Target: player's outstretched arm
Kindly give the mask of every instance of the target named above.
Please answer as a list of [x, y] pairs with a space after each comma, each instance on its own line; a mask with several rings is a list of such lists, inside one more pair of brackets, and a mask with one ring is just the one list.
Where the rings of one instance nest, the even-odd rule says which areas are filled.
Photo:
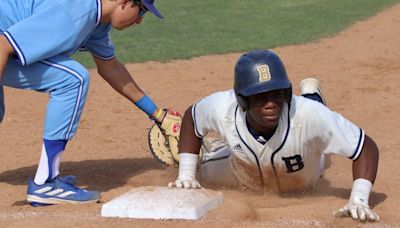
[[172, 154], [174, 160], [179, 160], [177, 159], [179, 133], [182, 119], [179, 113], [172, 110], [167, 110], [159, 107], [153, 102], [151, 98], [144, 93], [136, 83], [128, 71], [123, 64], [119, 62], [117, 58], [114, 58], [110, 60], [104, 60], [94, 57], [99, 73], [115, 90], [124, 96], [133, 103], [140, 109], [148, 115], [151, 119], [155, 120], [162, 132], [163, 136], [167, 139], [168, 151], [156, 150], [157, 158], [164, 156], [166, 152]]
[[201, 139], [195, 135], [193, 118], [192, 117], [192, 107], [189, 107], [184, 114], [181, 128], [179, 144], [178, 143], [179, 153], [179, 173], [178, 177], [174, 182], [170, 182], [168, 186], [170, 187], [185, 188], [189, 189], [190, 188], [201, 188], [201, 186], [195, 177], [201, 144]]
[[[134, 80], [133, 78], [126, 68], [116, 57], [110, 60], [104, 60], [94, 57], [94, 60], [97, 66], [98, 72], [114, 89], [133, 103], [148, 115], [154, 119], [161, 124], [161, 128], [165, 127], [166, 128], [174, 124], [172, 123], [174, 119], [171, 120], [171, 115], [165, 110], [156, 106], [156, 104], [148, 97]], [[163, 124], [164, 120], [169, 120], [165, 123]], [[169, 132], [169, 129], [163, 129], [168, 132]], [[180, 125], [180, 119], [176, 121], [178, 121]]]
[[14, 50], [6, 38], [2, 35], [0, 35], [0, 83], [2, 80], [3, 76], [3, 72], [7, 63], [9, 56], [13, 54], [14, 52]]
[[378, 148], [376, 144], [371, 138], [366, 135], [362, 151], [358, 159], [353, 162], [353, 185], [350, 198], [348, 203], [342, 208], [334, 212], [335, 217], [351, 217], [351, 218], [363, 221], [365, 220], [374, 221], [379, 221], [379, 216], [373, 211], [369, 208], [368, 201], [377, 172], [379, 156], [379, 152]]
[[140, 100], [145, 94], [134, 80], [123, 64], [119, 62], [118, 58], [114, 58], [110, 60], [104, 60], [94, 57], [95, 62], [97, 66], [98, 73], [118, 92], [134, 103]]

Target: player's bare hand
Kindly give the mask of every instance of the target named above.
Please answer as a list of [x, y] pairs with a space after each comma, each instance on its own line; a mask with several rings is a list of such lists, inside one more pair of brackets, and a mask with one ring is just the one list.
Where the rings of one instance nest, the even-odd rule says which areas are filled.
[[356, 220], [365, 221], [365, 220], [372, 221], [378, 221], [380, 220], [379, 215], [370, 209], [368, 205], [359, 198], [354, 197], [350, 199], [348, 203], [342, 208], [334, 212], [334, 216], [337, 217], [350, 217]]
[[202, 188], [202, 187], [198, 181], [194, 179], [177, 179], [177, 180], [168, 184], [168, 187], [182, 188], [189, 189], [198, 189]]

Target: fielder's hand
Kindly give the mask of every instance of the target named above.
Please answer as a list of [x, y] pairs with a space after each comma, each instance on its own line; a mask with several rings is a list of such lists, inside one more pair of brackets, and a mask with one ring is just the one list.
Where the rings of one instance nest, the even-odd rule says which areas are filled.
[[179, 163], [178, 149], [178, 145], [180, 130], [181, 129], [182, 117], [180, 113], [170, 110], [164, 110], [167, 112], [159, 125], [160, 128], [163, 132], [167, 139], [169, 149], [172, 156], [176, 163], [176, 164]]
[[149, 142], [150, 150], [154, 157], [160, 162], [164, 164], [171, 165], [176, 165], [179, 163], [178, 148], [178, 143], [181, 125], [182, 119], [181, 115], [177, 112], [170, 110], [164, 110], [165, 114], [160, 120], [156, 120], [156, 124], [151, 127], [148, 138]]
[[368, 204], [364, 202], [361, 198], [357, 197], [351, 197], [348, 203], [342, 208], [334, 212], [334, 216], [337, 217], [352, 217], [352, 218], [357, 220], [364, 221], [367, 219], [370, 221], [379, 221], [380, 219], [378, 215], [369, 208]]
[[161, 122], [158, 123], [160, 127], [164, 132], [166, 135], [175, 137], [179, 137], [180, 129], [182, 121], [182, 117], [180, 113], [175, 111], [169, 110], [165, 110], [166, 113], [161, 121]]

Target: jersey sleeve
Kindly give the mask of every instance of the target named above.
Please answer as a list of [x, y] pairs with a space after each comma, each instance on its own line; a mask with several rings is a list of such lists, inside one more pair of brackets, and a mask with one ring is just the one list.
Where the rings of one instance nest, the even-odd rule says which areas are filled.
[[112, 44], [110, 33], [111, 29], [111, 25], [109, 24], [100, 24], [96, 29], [89, 39], [84, 45], [81, 49], [89, 51], [94, 56], [103, 60], [109, 60], [113, 58], [115, 54], [115, 51], [113, 43]]
[[217, 92], [206, 97], [202, 99], [193, 105], [192, 110], [192, 115], [194, 122], [194, 127], [196, 136], [201, 138], [207, 135], [208, 132], [219, 132], [220, 128], [220, 121], [224, 116], [227, 109], [227, 105], [232, 102], [228, 99], [232, 98], [228, 92]]
[[45, 59], [67, 51], [74, 45], [77, 34], [73, 20], [59, 4], [49, 4], [49, 6], [45, 7], [39, 12], [15, 24], [7, 29], [4, 34], [13, 47], [22, 66], [28, 65], [39, 60]]
[[316, 144], [321, 145], [322, 151], [320, 152], [327, 154], [336, 154], [344, 156], [354, 160], [357, 159], [361, 152], [365, 137], [365, 134], [363, 130], [345, 118], [341, 114], [332, 111], [320, 103], [312, 102], [310, 107], [307, 124], [307, 130]]

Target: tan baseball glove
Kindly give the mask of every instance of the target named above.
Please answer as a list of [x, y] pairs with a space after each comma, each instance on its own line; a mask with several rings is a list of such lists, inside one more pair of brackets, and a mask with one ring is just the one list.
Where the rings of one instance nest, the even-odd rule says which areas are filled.
[[170, 165], [176, 165], [179, 163], [178, 148], [178, 143], [181, 126], [182, 118], [180, 114], [171, 110], [167, 110], [167, 112], [161, 123], [156, 123], [151, 127], [149, 131], [148, 138], [150, 150], [152, 154], [157, 160], [163, 164]]

